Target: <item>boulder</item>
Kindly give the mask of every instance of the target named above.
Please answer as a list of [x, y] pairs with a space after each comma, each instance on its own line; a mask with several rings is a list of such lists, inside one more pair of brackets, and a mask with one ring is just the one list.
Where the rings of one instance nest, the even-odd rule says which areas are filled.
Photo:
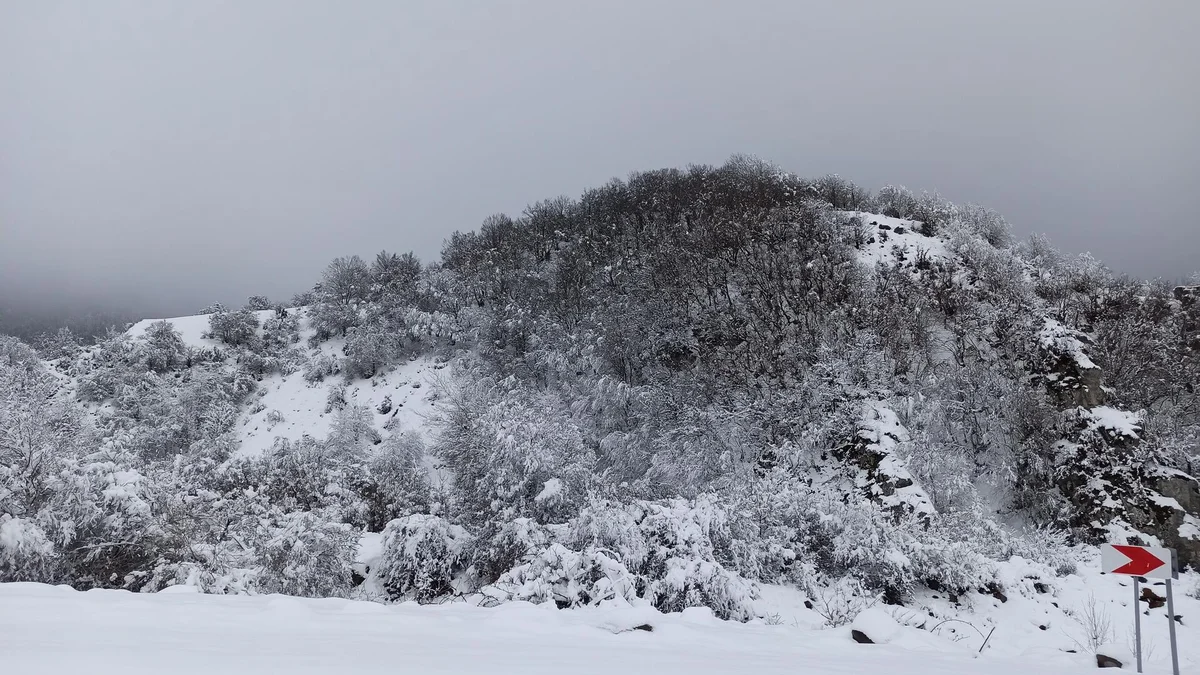
[[901, 632], [901, 627], [892, 616], [879, 607], [871, 607], [859, 613], [854, 620], [851, 627], [851, 636], [857, 642], [864, 644], [887, 644], [896, 638]]
[[1102, 668], [1122, 668], [1127, 664], [1132, 664], [1136, 661], [1134, 655], [1127, 649], [1119, 645], [1111, 644], [1105, 644], [1097, 648], [1096, 655], [1097, 667]]

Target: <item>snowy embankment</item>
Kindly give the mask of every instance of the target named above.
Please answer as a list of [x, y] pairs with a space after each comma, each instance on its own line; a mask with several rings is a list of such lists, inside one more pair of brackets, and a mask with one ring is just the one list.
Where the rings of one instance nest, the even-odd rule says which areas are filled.
[[151, 673], [240, 675], [256, 673], [424, 673], [588, 673], [607, 674], [805, 673], [813, 675], [861, 673], [892, 674], [1066, 675], [1094, 671], [1094, 661], [1082, 655], [1058, 654], [1016, 659], [972, 655], [972, 650], [912, 628], [899, 629], [889, 644], [861, 645], [850, 639], [850, 627], [819, 631], [782, 625], [742, 624], [716, 621], [706, 609], [665, 615], [643, 607], [562, 611], [516, 602], [485, 610], [462, 603], [432, 606], [392, 605], [333, 599], [315, 600], [276, 596], [210, 596], [183, 592], [148, 595], [106, 590], [86, 592], [37, 584], [4, 584], [0, 586], [0, 655], [5, 673], [48, 675], [85, 672], [94, 675]]

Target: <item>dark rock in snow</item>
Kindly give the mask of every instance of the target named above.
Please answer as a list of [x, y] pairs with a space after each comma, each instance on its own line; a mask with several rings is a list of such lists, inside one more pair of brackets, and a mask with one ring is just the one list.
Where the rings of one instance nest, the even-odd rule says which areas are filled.
[[1155, 609], [1165, 606], [1166, 602], [1166, 598], [1156, 594], [1153, 589], [1147, 587], [1142, 589], [1141, 597], [1141, 601], [1147, 603], [1150, 609]]
[[1096, 655], [1098, 669], [1099, 668], [1122, 668], [1123, 666], [1122, 662], [1114, 658], [1101, 654]]
[[862, 632], [852, 628], [851, 635], [855, 642], [863, 644], [875, 644], [872, 640]]

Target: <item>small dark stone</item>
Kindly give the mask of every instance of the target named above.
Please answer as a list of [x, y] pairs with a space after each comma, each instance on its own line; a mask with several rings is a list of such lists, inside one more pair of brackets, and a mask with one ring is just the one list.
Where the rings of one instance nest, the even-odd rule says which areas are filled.
[[854, 641], [858, 643], [865, 644], [875, 644], [870, 638], [860, 631], [856, 629], [852, 629], [851, 635]]
[[1096, 657], [1098, 668], [1122, 668], [1123, 666], [1122, 662], [1114, 658], [1101, 654], [1097, 654]]
[[812, 602], [808, 600], [804, 601], [804, 606], [808, 609], [812, 610], [814, 606]]
[[959, 600], [958, 595], [953, 593], [949, 593], [948, 598], [951, 603], [958, 604]]
[[1039, 629], [1043, 631], [1044, 631], [1048, 630], [1048, 626], [1044, 625], [1039, 625]]
[[1041, 594], [1049, 593], [1049, 588], [1047, 584], [1039, 581], [1034, 583], [1034, 587], [1037, 592]]
[[641, 624], [636, 626], [631, 630], [636, 630], [649, 632], [653, 632], [654, 630], [653, 626], [649, 624]]
[[878, 224], [878, 228], [885, 230], [892, 230], [891, 226], [889, 226], [885, 224]]
[[893, 231], [897, 234], [903, 234], [906, 232], [906, 228], [899, 226], [897, 226]]

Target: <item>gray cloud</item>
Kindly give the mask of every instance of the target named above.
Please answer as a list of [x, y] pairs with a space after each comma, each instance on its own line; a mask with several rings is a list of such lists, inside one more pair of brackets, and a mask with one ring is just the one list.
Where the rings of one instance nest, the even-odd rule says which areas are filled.
[[150, 312], [189, 311], [214, 299], [236, 301], [253, 292], [284, 296], [308, 286], [333, 255], [411, 249], [432, 258], [451, 230], [472, 228], [493, 211], [519, 212], [530, 201], [579, 192], [630, 170], [722, 161], [735, 151], [757, 154], [805, 176], [838, 172], [872, 189], [893, 182], [1000, 209], [1020, 234], [1044, 230], [1065, 251], [1089, 250], [1118, 270], [1145, 276], [1180, 277], [1200, 268], [1200, 228], [1191, 201], [1200, 171], [1200, 50], [1191, 33], [1200, 22], [1200, 2], [1089, 1], [802, 3], [605, 2], [157, 2], [109, 0], [103, 3], [5, 3], [0, 17], [0, 295], [28, 293], [138, 305]]

